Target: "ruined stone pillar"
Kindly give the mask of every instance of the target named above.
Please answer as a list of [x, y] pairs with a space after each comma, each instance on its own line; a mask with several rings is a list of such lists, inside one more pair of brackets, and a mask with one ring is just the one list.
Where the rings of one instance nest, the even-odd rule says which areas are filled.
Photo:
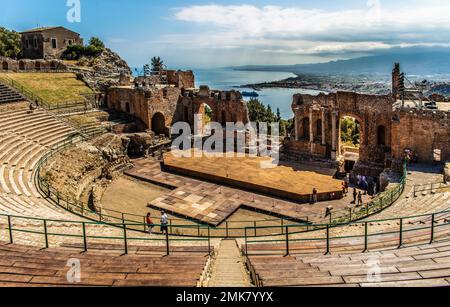
[[325, 116], [326, 118], [325, 108], [322, 108], [322, 128], [321, 126], [322, 130], [321, 132], [322, 134], [322, 145], [326, 146], [326, 141], [325, 137], [326, 139], [325, 128]]
[[295, 112], [294, 120], [295, 126], [295, 140], [298, 141], [299, 141], [300, 138], [299, 133], [299, 122], [297, 113]]
[[310, 142], [312, 143], [314, 142], [313, 123], [313, 110], [314, 109], [310, 108], [309, 113], [309, 122], [310, 130], [309, 128], [310, 132]]
[[338, 159], [337, 158], [337, 126], [336, 128], [337, 117], [338, 115], [336, 111], [333, 111], [332, 114], [332, 145], [331, 158], [334, 160]]

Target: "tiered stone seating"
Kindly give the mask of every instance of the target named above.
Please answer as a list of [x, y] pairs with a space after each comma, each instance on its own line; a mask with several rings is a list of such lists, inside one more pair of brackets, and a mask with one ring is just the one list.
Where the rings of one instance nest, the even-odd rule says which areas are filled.
[[446, 240], [428, 245], [419, 245], [401, 249], [378, 251], [373, 252], [330, 255], [317, 254], [301, 255], [285, 257], [275, 256], [252, 256], [248, 258], [247, 264], [251, 269], [253, 279], [258, 281], [258, 286], [382, 286], [386, 287], [397, 286], [401, 287], [406, 286], [450, 286], [450, 241]]
[[2, 83], [0, 83], [0, 104], [10, 103], [27, 100], [22, 96], [22, 95], [8, 86]]
[[[124, 256], [95, 252], [81, 253], [58, 250], [43, 250], [26, 246], [0, 244], [0, 286], [15, 287], [26, 286], [106, 286], [174, 286], [193, 287], [201, 285], [208, 269], [208, 258], [205, 254], [193, 253], [186, 248], [186, 252], [182, 252], [174, 256], [165, 256], [161, 253], [149, 255], [136, 253]], [[70, 268], [68, 264], [68, 259], [78, 259], [80, 263], [80, 281], [72, 284], [67, 278], [67, 274]]]
[[32, 183], [33, 171], [37, 163], [44, 153], [54, 145], [66, 139], [70, 134], [75, 132], [72, 128], [67, 126], [48, 114], [42, 111], [36, 111], [30, 114], [27, 110], [20, 110], [17, 111], [0, 114], [0, 129], [3, 135], [0, 145], [0, 177], [1, 191], [7, 194], [24, 195], [28, 197], [40, 197]]

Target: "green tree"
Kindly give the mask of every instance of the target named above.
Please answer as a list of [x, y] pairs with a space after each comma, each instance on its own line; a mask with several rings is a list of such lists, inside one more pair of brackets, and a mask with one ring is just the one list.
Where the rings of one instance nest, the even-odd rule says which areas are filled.
[[281, 115], [280, 109], [278, 107], [277, 109], [277, 116], [276, 114], [277, 118], [277, 121], [280, 122], [282, 120]]
[[102, 49], [101, 50], [105, 49], [105, 46], [103, 42], [100, 38], [96, 37], [91, 37], [89, 41], [89, 46], [92, 46], [98, 49]]
[[165, 66], [163, 60], [158, 56], [159, 57], [154, 57], [151, 59], [151, 63], [152, 71], [155, 72], [160, 72], [165, 69]]
[[21, 38], [20, 34], [14, 31], [11, 31], [3, 27], [0, 27], [0, 56], [8, 57], [11, 58], [16, 59], [20, 57], [21, 55]]

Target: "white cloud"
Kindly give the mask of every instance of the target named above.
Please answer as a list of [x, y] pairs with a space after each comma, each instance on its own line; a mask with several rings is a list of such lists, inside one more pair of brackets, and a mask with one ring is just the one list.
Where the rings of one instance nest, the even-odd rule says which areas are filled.
[[254, 48], [259, 51], [268, 52], [275, 50], [281, 53], [307, 53], [311, 54], [330, 53], [340, 53], [350, 51], [366, 51], [381, 50], [397, 47], [426, 46], [437, 46], [446, 45], [450, 38], [450, 3], [434, 2], [425, 6], [411, 5], [405, 1], [403, 6], [395, 10], [384, 8], [379, 0], [368, 0], [366, 9], [327, 10], [315, 9], [304, 9], [300, 7], [285, 8], [278, 6], [269, 6], [259, 7], [251, 5], [202, 5], [190, 6], [177, 9], [174, 15], [175, 20], [196, 24], [206, 29], [202, 34], [180, 35], [177, 39], [191, 42], [202, 48], [217, 48], [221, 47], [234, 48]]

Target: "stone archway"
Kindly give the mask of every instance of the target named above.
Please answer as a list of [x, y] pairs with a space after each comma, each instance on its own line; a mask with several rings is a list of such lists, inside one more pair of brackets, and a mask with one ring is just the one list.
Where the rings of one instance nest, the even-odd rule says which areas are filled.
[[7, 61], [3, 61], [2, 66], [2, 70], [9, 70], [9, 65]]
[[35, 70], [38, 71], [42, 70], [41, 69], [41, 62], [40, 61], [36, 61], [34, 67], [35, 65]]
[[25, 70], [25, 62], [23, 61], [19, 61], [19, 70], [23, 70], [21, 71]]
[[166, 129], [165, 118], [163, 114], [159, 112], [155, 114], [154, 114], [151, 121], [151, 128], [155, 135], [166, 135]]

